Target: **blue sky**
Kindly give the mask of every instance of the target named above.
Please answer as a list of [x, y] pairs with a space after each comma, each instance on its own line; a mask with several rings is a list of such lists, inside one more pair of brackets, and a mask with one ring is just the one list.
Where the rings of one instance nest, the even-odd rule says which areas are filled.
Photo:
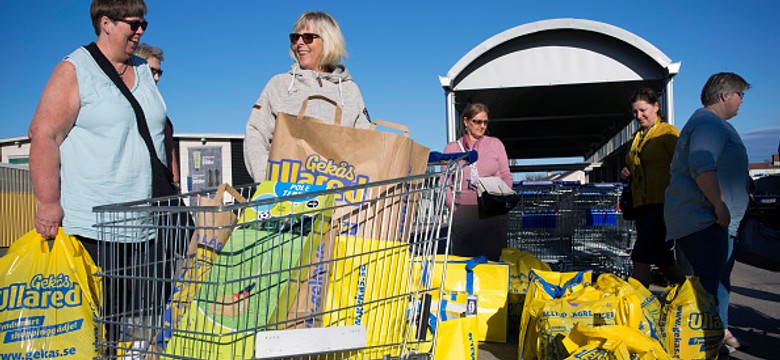
[[[242, 134], [249, 111], [267, 81], [275, 74], [287, 71], [292, 61], [288, 54], [288, 34], [296, 17], [305, 10], [323, 10], [332, 14], [342, 26], [350, 56], [345, 63], [360, 87], [372, 118], [407, 124], [415, 141], [441, 151], [446, 141], [444, 94], [436, 76], [443, 75], [472, 48], [496, 34], [524, 23], [554, 18], [581, 18], [613, 24], [646, 39], [683, 67], [675, 79], [676, 125], [681, 128], [690, 114], [699, 106], [699, 91], [709, 75], [722, 71], [737, 72], [753, 85], [737, 117], [731, 120], [744, 139], [752, 162], [768, 160], [776, 151], [780, 135], [780, 108], [776, 104], [780, 87], [780, 23], [775, 19], [780, 11], [780, 2], [772, 0], [722, 1], [528, 1], [524, 0], [506, 1], [251, 1], [147, 0], [149, 27], [142, 40], [165, 49], [164, 76], [159, 84], [177, 132]], [[25, 135], [43, 88], [56, 63], [76, 47], [95, 40], [89, 17], [89, 1], [61, 0], [0, 0], [0, 26], [6, 55], [0, 61], [0, 108], [4, 111], [0, 126], [0, 139]]]

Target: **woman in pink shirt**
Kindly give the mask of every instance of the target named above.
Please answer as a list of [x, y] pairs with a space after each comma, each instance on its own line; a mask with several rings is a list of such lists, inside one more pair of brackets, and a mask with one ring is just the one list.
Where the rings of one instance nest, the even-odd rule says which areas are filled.
[[490, 260], [499, 261], [501, 249], [506, 247], [507, 235], [507, 215], [490, 217], [482, 219], [478, 217], [477, 182], [478, 177], [499, 177], [505, 181], [508, 186], [512, 187], [512, 178], [509, 168], [508, 159], [504, 145], [498, 138], [485, 135], [487, 129], [489, 111], [486, 105], [478, 103], [468, 104], [463, 113], [463, 119], [465, 134], [458, 140], [448, 143], [444, 150], [445, 153], [455, 153], [476, 150], [478, 154], [478, 160], [473, 164], [465, 169], [462, 179], [461, 192], [454, 197], [448, 196], [448, 204], [453, 211], [451, 238], [451, 254], [460, 256], [471, 257], [484, 255]]

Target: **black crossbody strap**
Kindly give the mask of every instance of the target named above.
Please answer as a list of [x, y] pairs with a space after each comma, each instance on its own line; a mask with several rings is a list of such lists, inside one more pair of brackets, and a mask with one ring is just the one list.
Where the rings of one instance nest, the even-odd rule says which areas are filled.
[[172, 181], [173, 175], [170, 169], [160, 160], [152, 143], [150, 133], [144, 113], [141, 106], [121, 78], [109, 61], [102, 53], [94, 42], [85, 47], [90, 53], [100, 67], [104, 72], [113, 82], [130, 103], [136, 116], [137, 128], [146, 145], [149, 153], [152, 172], [152, 195], [155, 197], [173, 195], [179, 191], [173, 186]]
[[90, 53], [100, 67], [113, 82], [130, 103], [135, 113], [136, 117], [138, 130], [146, 145], [153, 159], [160, 160], [156, 155], [156, 151], [153, 146], [150, 134], [143, 110], [138, 102], [132, 94], [130, 90], [122, 80], [110, 62], [102, 53], [94, 42], [85, 47]]

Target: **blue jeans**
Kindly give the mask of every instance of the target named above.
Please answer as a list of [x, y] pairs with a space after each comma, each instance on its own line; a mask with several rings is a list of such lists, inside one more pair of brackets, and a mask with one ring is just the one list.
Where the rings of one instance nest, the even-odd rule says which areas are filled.
[[714, 297], [718, 305], [719, 313], [725, 329], [728, 329], [728, 310], [731, 287], [730, 278], [734, 263], [733, 249], [734, 243], [733, 239], [729, 237], [728, 232], [716, 223], [706, 228], [677, 240], [676, 244], [681, 248], [693, 269], [693, 274], [699, 278], [704, 289]]

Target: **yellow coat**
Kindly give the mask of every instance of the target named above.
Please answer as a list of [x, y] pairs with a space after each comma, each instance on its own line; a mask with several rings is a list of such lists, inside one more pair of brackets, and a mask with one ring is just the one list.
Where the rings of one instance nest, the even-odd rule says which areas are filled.
[[669, 169], [679, 135], [679, 130], [671, 124], [657, 120], [654, 125], [642, 139], [641, 130], [635, 133], [631, 148], [626, 158], [626, 164], [631, 173], [631, 183], [634, 205], [636, 207], [644, 205], [664, 203], [664, 192], [670, 181]]

